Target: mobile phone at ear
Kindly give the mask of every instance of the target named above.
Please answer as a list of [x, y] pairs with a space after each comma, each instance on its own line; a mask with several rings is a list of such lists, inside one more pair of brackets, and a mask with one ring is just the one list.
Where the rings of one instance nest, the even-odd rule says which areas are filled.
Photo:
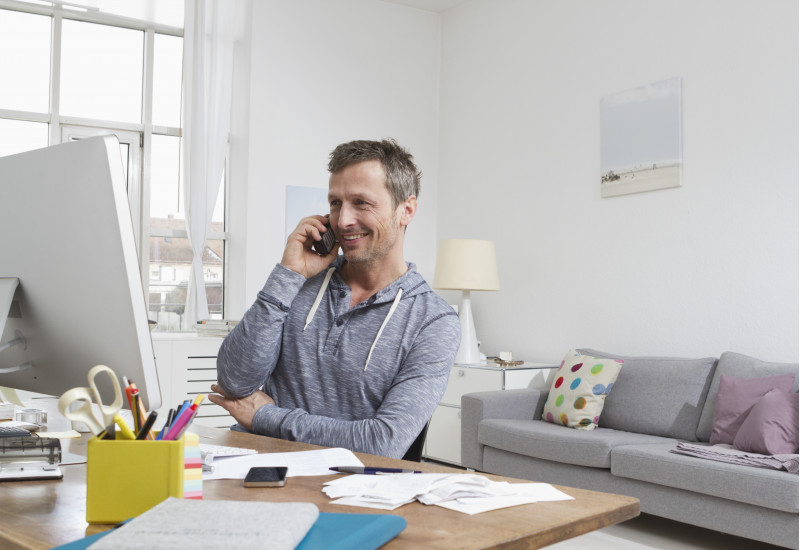
[[325, 223], [326, 232], [322, 234], [322, 239], [318, 241], [314, 241], [313, 248], [319, 254], [324, 256], [328, 255], [336, 242], [336, 238], [329, 222]]
[[284, 486], [286, 481], [287, 467], [251, 467], [244, 479], [244, 487], [277, 487]]

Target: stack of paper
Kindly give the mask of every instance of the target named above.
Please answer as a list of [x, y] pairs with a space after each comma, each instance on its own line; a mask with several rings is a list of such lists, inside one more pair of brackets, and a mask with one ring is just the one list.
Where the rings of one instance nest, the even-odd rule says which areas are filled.
[[196, 329], [199, 336], [216, 336], [224, 338], [239, 322], [235, 320], [211, 319], [197, 321]]
[[337, 504], [341, 504], [391, 510], [415, 500], [428, 505], [435, 505], [468, 514], [473, 514], [523, 504], [546, 501], [573, 500], [570, 496], [545, 483], [513, 483], [492, 481], [484, 476], [472, 474], [407, 474], [384, 475], [351, 475], [325, 483], [323, 492]]

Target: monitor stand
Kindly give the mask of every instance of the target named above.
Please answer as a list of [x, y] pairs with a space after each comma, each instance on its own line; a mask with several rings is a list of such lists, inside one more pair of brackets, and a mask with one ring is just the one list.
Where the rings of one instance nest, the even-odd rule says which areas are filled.
[[[2, 338], [7, 320], [11, 316], [17, 317], [20, 314], [16, 313], [12, 316], [13, 298], [19, 284], [19, 278], [2, 277], [0, 280], [0, 338]], [[21, 332], [17, 330], [12, 338], [5, 342], [0, 339], [0, 353], [13, 346], [18, 345], [26, 346], [26, 340]], [[15, 366], [4, 368], [0, 368], [0, 373], [8, 373], [23, 370], [32, 367], [32, 363], [28, 361]]]

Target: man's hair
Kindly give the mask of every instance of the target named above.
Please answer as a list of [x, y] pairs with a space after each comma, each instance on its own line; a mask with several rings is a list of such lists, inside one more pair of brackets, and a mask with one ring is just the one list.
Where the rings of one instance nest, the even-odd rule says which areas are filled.
[[411, 196], [419, 196], [420, 188], [421, 173], [413, 161], [413, 156], [393, 139], [385, 139], [381, 141], [358, 140], [339, 145], [331, 152], [328, 167], [329, 172], [333, 174], [338, 172], [350, 165], [365, 161], [376, 160], [382, 163], [386, 177], [385, 185], [393, 199], [394, 208]]

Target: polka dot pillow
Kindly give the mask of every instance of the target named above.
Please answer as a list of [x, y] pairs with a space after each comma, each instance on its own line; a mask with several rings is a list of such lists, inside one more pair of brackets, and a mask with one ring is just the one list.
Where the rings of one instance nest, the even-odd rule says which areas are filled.
[[583, 355], [574, 350], [570, 350], [565, 357], [556, 374], [542, 413], [542, 420], [548, 422], [584, 430], [592, 430], [597, 427], [606, 397], [611, 390], [622, 367], [623, 360], [615, 359], [599, 358]]

